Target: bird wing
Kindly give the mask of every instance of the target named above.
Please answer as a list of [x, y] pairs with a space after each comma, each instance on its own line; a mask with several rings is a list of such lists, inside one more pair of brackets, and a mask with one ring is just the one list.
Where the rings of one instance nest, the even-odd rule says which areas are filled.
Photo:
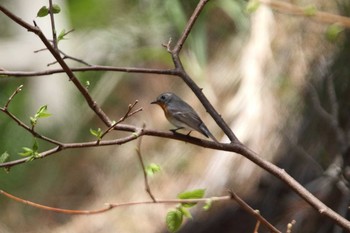
[[203, 123], [199, 116], [195, 113], [192, 111], [185, 111], [187, 112], [182, 111], [181, 112], [177, 112], [173, 114], [173, 117], [178, 121], [182, 123], [190, 128], [197, 131], [202, 132], [201, 128], [200, 130], [200, 125]]

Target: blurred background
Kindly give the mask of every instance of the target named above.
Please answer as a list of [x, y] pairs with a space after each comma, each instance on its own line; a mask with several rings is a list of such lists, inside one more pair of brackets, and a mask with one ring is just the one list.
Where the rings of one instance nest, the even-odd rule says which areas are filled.
[[[240, 139], [261, 156], [284, 169], [330, 207], [349, 219], [350, 142], [349, 138], [350, 118], [350, 41], [349, 30], [313, 21], [309, 18], [280, 14], [263, 5], [251, 14], [246, 11], [247, 0], [216, 0], [209, 3], [201, 14], [182, 51], [181, 57], [186, 70]], [[64, 52], [92, 64], [116, 66], [159, 68], [173, 68], [169, 53], [160, 45], [171, 38], [176, 42], [198, 1], [156, 0], [123, 1], [119, 0], [81, 0], [55, 1], [63, 10], [55, 16], [57, 31], [75, 29], [58, 45]], [[292, 232], [343, 232], [334, 223], [322, 217], [278, 180], [240, 155], [200, 148], [186, 143], [144, 136], [141, 149], [146, 164], [157, 163], [162, 167], [161, 172], [150, 178], [150, 186], [156, 198], [175, 198], [178, 192], [205, 187], [207, 196], [227, 195], [227, 189], [232, 189], [283, 232], [290, 221], [297, 220]], [[73, 209], [99, 209], [106, 204], [150, 199], [144, 190], [143, 174], [135, 152], [137, 141], [120, 146], [67, 150], [44, 159], [13, 167], [9, 173], [0, 169], [0, 188], [19, 197], [53, 207]], [[24, 84], [23, 90], [11, 103], [9, 110], [27, 124], [40, 106], [47, 104], [51, 117], [39, 120], [37, 131], [61, 142], [79, 142], [95, 140], [88, 129], [106, 128], [89, 108], [82, 97], [64, 73], [47, 76], [18, 78], [1, 77], [0, 106], [4, 105], [8, 98], [19, 85]], [[195, 108], [212, 133], [224, 143], [228, 140], [186, 85], [178, 78], [171, 76], [109, 72], [82, 72], [76, 74], [83, 83], [90, 81], [89, 92], [111, 119], [117, 120], [124, 115], [129, 104], [138, 99], [143, 111], [128, 119], [127, 123], [165, 131], [173, 127], [166, 120], [160, 107], [148, 104], [162, 92], [169, 91], [175, 92]], [[166, 232], [165, 217], [173, 205], [154, 205], [123, 207], [102, 214], [89, 216], [75, 216], [52, 213], [21, 204], [0, 196], [0, 232], [157, 232]], [[7, 18], [4, 14], [0, 14], [0, 69], [15, 71], [34, 71], [58, 68], [57, 64], [46, 67], [54, 60], [48, 51], [33, 52], [44, 48], [39, 39]], [[210, 211], [204, 212], [201, 206], [191, 209], [195, 219], [186, 221], [180, 232], [253, 232], [256, 221], [233, 202], [215, 203]], [[31, 147], [34, 138], [3, 114], [0, 114], [0, 154], [7, 152], [12, 160], [18, 159], [23, 147]], [[0, 0], [1, 4], [29, 23], [34, 20], [47, 36], [51, 37], [49, 17], [36, 18], [37, 11], [44, 5], [48, 6], [48, 1]], [[331, 13], [350, 16], [350, 4], [348, 0], [327, 1], [319, 0], [291, 1], [301, 6], [312, 6]], [[128, 135], [122, 132], [112, 132], [107, 138], [116, 138]], [[53, 147], [39, 140], [40, 152]], [[71, 67], [84, 66], [74, 61], [66, 60]], [[329, 30], [337, 30], [342, 33], [330, 34]], [[191, 136], [203, 137], [194, 131]], [[260, 232], [267, 231], [262, 226]]]

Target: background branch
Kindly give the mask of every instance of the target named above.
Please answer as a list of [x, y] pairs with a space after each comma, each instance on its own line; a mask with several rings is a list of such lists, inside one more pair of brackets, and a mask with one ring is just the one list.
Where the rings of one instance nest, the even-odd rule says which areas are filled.
[[308, 17], [308, 18], [322, 23], [333, 24], [338, 24], [344, 27], [350, 28], [350, 19], [347, 17], [342, 16], [333, 14], [326, 12], [320, 11], [316, 9], [312, 15], [308, 14], [307, 7], [301, 7], [285, 2], [273, 0], [258, 0], [262, 3], [267, 5], [272, 8], [272, 9], [282, 13], [289, 14], [297, 16], [304, 16]]

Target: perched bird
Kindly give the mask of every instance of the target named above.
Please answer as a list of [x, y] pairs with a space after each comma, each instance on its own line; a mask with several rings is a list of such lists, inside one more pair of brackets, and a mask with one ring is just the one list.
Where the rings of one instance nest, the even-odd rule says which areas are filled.
[[195, 130], [201, 133], [205, 136], [209, 138], [210, 137], [213, 141], [218, 142], [214, 136], [210, 132], [193, 108], [179, 97], [173, 93], [169, 92], [166, 92], [159, 95], [155, 101], [151, 102], [151, 104], [158, 104], [163, 110], [168, 121], [177, 127], [176, 129], [172, 130], [174, 132], [179, 129], [183, 129], [183, 128], [191, 130]]

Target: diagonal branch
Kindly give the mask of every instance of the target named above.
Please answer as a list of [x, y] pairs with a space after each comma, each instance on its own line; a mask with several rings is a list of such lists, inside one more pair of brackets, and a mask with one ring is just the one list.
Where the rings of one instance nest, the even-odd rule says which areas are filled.
[[24, 21], [2, 6], [0, 4], [0, 11], [1, 11], [15, 22], [25, 28], [29, 31], [35, 33], [41, 40], [47, 48], [57, 61], [73, 83], [77, 88], [85, 99], [89, 106], [104, 123], [108, 126], [112, 124], [109, 118], [95, 101], [93, 100], [88, 91], [80, 82], [76, 77], [72, 71], [68, 66], [60, 55], [59, 51], [55, 49], [40, 29], [39, 27], [30, 25]]
[[[231, 198], [237, 202], [243, 209], [251, 215], [255, 217], [258, 221], [256, 225], [256, 229], [257, 228], [259, 227], [259, 223], [261, 222], [272, 232], [279, 233], [281, 232], [277, 229], [262, 216], [261, 215], [259, 212], [260, 211], [255, 210], [251, 207], [243, 200], [232, 190], [229, 190], [229, 192], [231, 196]], [[253, 232], [258, 232], [257, 230]]]
[[[142, 137], [140, 137], [138, 141], [138, 144], [136, 150], [137, 155], [142, 168], [143, 172], [144, 179], [145, 189], [148, 194], [153, 201], [153, 202], [157, 202], [157, 201], [151, 191], [148, 180], [148, 177], [144, 163], [141, 152], [141, 147]], [[145, 126], [145, 124], [143, 127], [144, 130]]]
[[184, 68], [180, 59], [179, 54], [183, 46], [198, 17], [202, 11], [204, 7], [210, 0], [201, 0], [198, 4], [191, 16], [180, 38], [176, 43], [174, 49], [170, 49], [171, 43], [171, 39], [165, 46], [170, 53], [172, 57], [175, 67], [178, 72], [178, 76], [182, 79], [198, 98], [208, 112], [217, 124], [223, 131], [225, 133], [232, 143], [240, 143], [238, 139], [230, 128], [228, 124], [223, 120], [221, 116], [216, 110], [203, 93], [201, 88], [195, 83], [187, 73]]

